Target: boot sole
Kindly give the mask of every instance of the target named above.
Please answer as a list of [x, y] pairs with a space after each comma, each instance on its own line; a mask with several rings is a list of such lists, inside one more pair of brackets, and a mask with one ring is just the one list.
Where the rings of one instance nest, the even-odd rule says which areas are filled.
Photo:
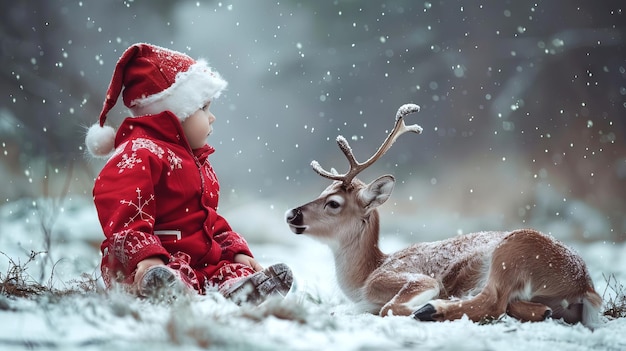
[[155, 266], [148, 269], [141, 281], [138, 293], [140, 296], [152, 299], [163, 300], [169, 300], [184, 292], [185, 288], [183, 282], [181, 282], [174, 272], [169, 268], [161, 266]]
[[263, 271], [255, 273], [245, 280], [239, 285], [232, 288], [230, 292], [225, 295], [238, 304], [247, 303], [257, 305], [261, 303], [270, 297], [276, 296], [285, 297], [290, 290], [293, 284], [293, 275], [289, 267], [285, 264], [279, 263], [266, 268]]

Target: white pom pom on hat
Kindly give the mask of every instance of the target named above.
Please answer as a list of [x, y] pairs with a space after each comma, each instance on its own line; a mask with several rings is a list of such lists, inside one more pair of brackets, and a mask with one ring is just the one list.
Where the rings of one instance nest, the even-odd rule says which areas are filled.
[[115, 145], [115, 130], [109, 126], [105, 126], [107, 114], [115, 105], [121, 92], [125, 106], [129, 108], [134, 116], [157, 114], [164, 111], [171, 111], [182, 121], [199, 109], [212, 99], [217, 98], [226, 87], [227, 83], [219, 74], [211, 69], [203, 59], [197, 61], [182, 53], [145, 43], [139, 43], [131, 46], [123, 53], [116, 65], [99, 118], [99, 122], [90, 127], [87, 132], [85, 143], [90, 154], [96, 157], [107, 157], [113, 152]]
[[116, 132], [111, 126], [106, 126], [102, 127], [98, 122], [89, 128], [85, 139], [86, 147], [90, 154], [96, 157], [106, 157], [112, 153], [114, 149], [114, 144]]

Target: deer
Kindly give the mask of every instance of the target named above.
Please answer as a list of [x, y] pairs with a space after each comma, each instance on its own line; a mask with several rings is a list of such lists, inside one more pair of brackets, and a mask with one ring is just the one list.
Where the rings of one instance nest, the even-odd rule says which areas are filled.
[[602, 299], [595, 289], [584, 261], [577, 253], [551, 236], [532, 229], [520, 229], [509, 231], [485, 231], [459, 235], [439, 241], [415, 243], [396, 252], [385, 254], [379, 247], [380, 218], [377, 208], [389, 198], [395, 185], [395, 178], [391, 175], [383, 175], [367, 184], [355, 177], [386, 153], [399, 136], [407, 132], [422, 134], [423, 128], [416, 124], [407, 126], [403, 120], [406, 115], [419, 111], [420, 107], [414, 104], [405, 104], [398, 109], [394, 127], [376, 152], [364, 162], [357, 161], [347, 140], [339, 134], [336, 141], [349, 162], [349, 170], [341, 175], [332, 167], [330, 172], [322, 168], [316, 160], [310, 165], [317, 174], [333, 181], [316, 199], [286, 212], [285, 219], [293, 234], [306, 235], [328, 246], [334, 258], [335, 272], [339, 288], [362, 311], [385, 316], [410, 316], [419, 321], [449, 321], [465, 317], [474, 322], [497, 320], [507, 315], [524, 322], [539, 322], [550, 318], [562, 320], [570, 324], [580, 323], [592, 329], [598, 322]]

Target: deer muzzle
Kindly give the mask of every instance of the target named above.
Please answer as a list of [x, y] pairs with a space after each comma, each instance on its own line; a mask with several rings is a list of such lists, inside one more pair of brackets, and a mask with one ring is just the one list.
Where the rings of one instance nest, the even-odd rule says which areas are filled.
[[302, 212], [300, 208], [296, 208], [290, 210], [286, 212], [285, 217], [287, 223], [292, 231], [296, 234], [301, 234], [309, 227], [304, 224], [304, 220]]

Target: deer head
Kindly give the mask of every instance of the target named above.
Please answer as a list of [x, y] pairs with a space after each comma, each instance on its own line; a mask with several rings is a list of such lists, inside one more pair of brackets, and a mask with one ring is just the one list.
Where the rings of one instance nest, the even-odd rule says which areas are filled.
[[324, 241], [332, 247], [334, 243], [343, 241], [342, 236], [349, 236], [349, 233], [362, 232], [365, 226], [371, 226], [374, 231], [378, 231], [378, 215], [375, 209], [389, 198], [395, 183], [393, 176], [389, 175], [382, 176], [368, 184], [356, 179], [357, 175], [371, 165], [389, 150], [398, 137], [406, 132], [422, 133], [422, 128], [416, 124], [407, 126], [403, 120], [406, 115], [419, 111], [419, 106], [412, 104], [405, 104], [398, 109], [394, 127], [374, 155], [365, 161], [361, 163], [356, 160], [347, 140], [342, 136], [337, 136], [337, 143], [349, 162], [349, 170], [343, 174], [337, 173], [333, 167], [330, 172], [323, 169], [317, 161], [312, 161], [311, 165], [315, 172], [324, 177], [335, 181], [329, 187], [324, 190], [318, 198], [306, 204], [286, 212], [286, 220], [293, 232], [297, 234], [308, 234]]

